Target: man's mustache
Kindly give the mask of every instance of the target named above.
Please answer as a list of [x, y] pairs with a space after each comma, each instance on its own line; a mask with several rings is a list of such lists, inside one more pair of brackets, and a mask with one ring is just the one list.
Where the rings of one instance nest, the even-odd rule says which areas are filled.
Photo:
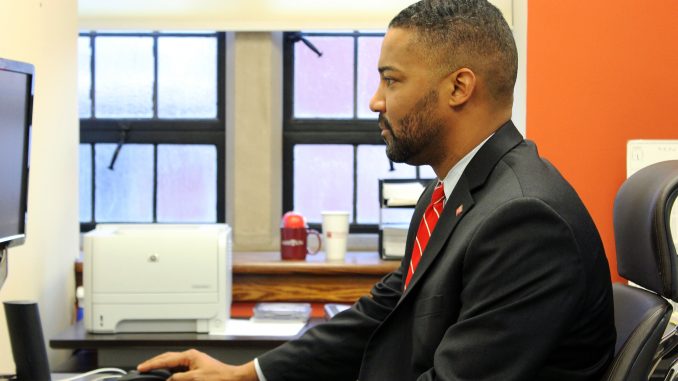
[[382, 113], [380, 113], [378, 117], [378, 122], [381, 127], [382, 125], [382, 128], [387, 130], [391, 132], [393, 132], [391, 123], [390, 123]]

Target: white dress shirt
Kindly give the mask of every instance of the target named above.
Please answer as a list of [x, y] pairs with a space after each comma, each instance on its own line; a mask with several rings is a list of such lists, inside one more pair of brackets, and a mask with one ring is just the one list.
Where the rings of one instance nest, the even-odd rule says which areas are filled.
[[461, 176], [465, 169], [472, 159], [480, 149], [494, 134], [492, 134], [484, 140], [468, 153], [460, 160], [454, 165], [443, 180], [439, 180], [443, 182], [445, 197], [445, 202], [448, 200], [452, 192], [456, 186]]

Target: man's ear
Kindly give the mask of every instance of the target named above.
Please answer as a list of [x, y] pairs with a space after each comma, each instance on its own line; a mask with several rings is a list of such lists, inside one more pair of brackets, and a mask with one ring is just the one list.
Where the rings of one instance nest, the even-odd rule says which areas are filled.
[[467, 68], [461, 68], [450, 74], [447, 79], [450, 86], [449, 91], [448, 103], [452, 107], [460, 106], [468, 101], [474, 92], [476, 85], [476, 77], [472, 70]]

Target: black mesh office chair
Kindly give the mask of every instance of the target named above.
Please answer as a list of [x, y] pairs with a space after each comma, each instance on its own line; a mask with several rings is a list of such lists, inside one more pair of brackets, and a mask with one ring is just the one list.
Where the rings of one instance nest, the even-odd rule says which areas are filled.
[[658, 163], [641, 169], [625, 181], [617, 194], [614, 205], [614, 227], [616, 246], [617, 265], [620, 275], [645, 289], [619, 284], [613, 286], [617, 337], [615, 358], [604, 379], [618, 381], [624, 380], [633, 381], [648, 380], [658, 363], [676, 344], [677, 334], [667, 328], [673, 307], [665, 298], [678, 300], [678, 260], [670, 225], [671, 209], [678, 193], [678, 160]]

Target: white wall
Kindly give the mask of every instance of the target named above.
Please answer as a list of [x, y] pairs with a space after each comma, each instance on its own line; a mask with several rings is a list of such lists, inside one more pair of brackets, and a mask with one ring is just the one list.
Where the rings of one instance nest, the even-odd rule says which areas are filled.
[[[78, 173], [77, 64], [77, 0], [0, 0], [0, 57], [27, 62], [34, 64], [36, 73], [31, 166], [28, 203], [29, 207], [26, 245], [9, 250], [9, 276], [0, 294], [0, 300], [38, 300], [46, 340], [71, 325], [74, 294], [73, 262], [78, 252]], [[4, 311], [0, 315], [0, 373], [9, 373], [14, 371]], [[50, 365], [56, 365], [64, 360], [66, 352], [49, 350]]]

